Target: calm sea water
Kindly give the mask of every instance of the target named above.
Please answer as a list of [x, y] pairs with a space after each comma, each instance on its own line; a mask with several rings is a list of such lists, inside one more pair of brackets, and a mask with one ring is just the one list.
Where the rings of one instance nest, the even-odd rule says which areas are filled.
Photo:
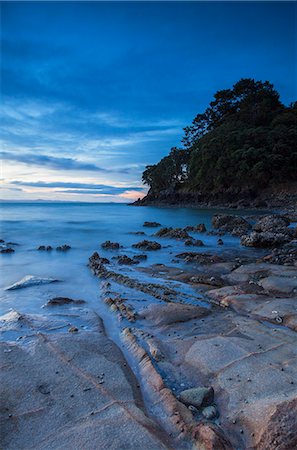
[[[95, 251], [110, 258], [111, 252], [101, 250], [100, 244], [107, 239], [119, 242], [123, 247], [119, 252], [130, 255], [140, 253], [130, 246], [145, 237], [130, 234], [137, 231], [145, 231], [149, 240], [156, 229], [142, 227], [144, 221], [158, 221], [164, 226], [182, 227], [204, 222], [208, 230], [211, 226], [211, 216], [219, 210], [184, 208], [133, 207], [123, 204], [51, 203], [4, 203], [1, 207], [1, 239], [18, 243], [13, 254], [0, 254], [1, 273], [0, 288], [0, 313], [4, 314], [12, 308], [24, 313], [45, 313], [41, 308], [46, 301], [55, 296], [62, 296], [86, 300], [89, 307], [100, 310], [100, 295], [99, 282], [91, 273], [87, 266], [89, 256]], [[185, 247], [183, 242], [152, 237], [166, 247], [162, 251], [148, 252], [148, 260], [140, 265], [159, 263], [170, 264], [176, 253], [191, 249]], [[61, 282], [11, 291], [4, 291], [5, 287], [27, 275], [58, 278]], [[191, 248], [195, 251], [222, 251], [217, 245], [217, 237], [195, 234], [196, 238], [203, 239], [206, 245], [201, 248]], [[69, 243], [71, 250], [64, 253], [55, 251], [49, 252], [36, 251], [39, 245], [50, 245], [54, 247]], [[230, 236], [224, 238], [224, 250], [239, 248], [239, 240]], [[121, 267], [121, 270], [138, 278], [145, 277], [132, 267]]]

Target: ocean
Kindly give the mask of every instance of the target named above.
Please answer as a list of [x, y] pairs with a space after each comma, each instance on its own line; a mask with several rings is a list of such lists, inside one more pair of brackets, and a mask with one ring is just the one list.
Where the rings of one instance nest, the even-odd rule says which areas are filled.
[[[12, 308], [21, 313], [48, 314], [48, 308], [41, 308], [50, 298], [61, 296], [85, 300], [87, 307], [94, 309], [101, 315], [109, 317], [107, 307], [102, 304], [99, 280], [94, 277], [87, 266], [89, 258], [94, 251], [98, 251], [100, 255], [110, 258], [114, 255], [122, 254], [133, 255], [139, 253], [138, 249], [131, 248], [132, 244], [144, 239], [152, 239], [161, 243], [164, 248], [159, 251], [147, 252], [149, 258], [138, 266], [148, 266], [161, 263], [170, 265], [176, 254], [183, 251], [219, 252], [234, 251], [240, 247], [239, 239], [231, 236], [223, 236], [224, 246], [217, 246], [217, 236], [209, 236], [205, 233], [191, 233], [195, 238], [204, 240], [205, 247], [185, 247], [184, 242], [171, 239], [157, 238], [153, 235], [157, 229], [143, 227], [144, 221], [158, 221], [164, 226], [180, 227], [205, 223], [207, 229], [211, 228], [211, 219], [213, 214], [227, 211], [212, 209], [161, 207], [135, 207], [124, 204], [106, 203], [39, 203], [1, 203], [1, 239], [19, 244], [14, 246], [15, 252], [11, 254], [0, 254], [1, 273], [0, 288], [0, 315], [5, 314]], [[6, 287], [18, 281], [26, 275], [56, 278], [61, 281], [55, 283], [29, 287], [22, 289], [7, 291]], [[142, 273], [134, 266], [117, 266], [121, 273], [146, 281], [149, 277]], [[107, 240], [118, 242], [124, 247], [117, 251], [102, 250], [100, 244]], [[67, 252], [58, 252], [54, 248], [67, 243], [72, 248]], [[51, 245], [54, 249], [49, 252], [36, 250], [41, 245]], [[138, 231], [145, 231], [146, 237], [133, 234]], [[125, 295], [136, 295], [125, 288]], [[232, 211], [232, 214], [241, 214], [242, 211]], [[184, 286], [185, 293], [191, 288]], [[119, 291], [123, 291], [123, 287], [118, 286]]]

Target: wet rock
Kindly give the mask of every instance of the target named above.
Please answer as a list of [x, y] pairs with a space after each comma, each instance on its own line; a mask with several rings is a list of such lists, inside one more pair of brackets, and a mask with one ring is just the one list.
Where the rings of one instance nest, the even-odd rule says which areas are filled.
[[196, 388], [186, 389], [180, 393], [179, 398], [181, 402], [188, 406], [191, 405], [199, 409], [203, 406], [209, 406], [214, 400], [214, 391], [212, 387], [198, 387]]
[[135, 255], [133, 258], [137, 260], [145, 260], [147, 259], [147, 255], [145, 254], [137, 254], [139, 255]]
[[203, 233], [207, 231], [204, 223], [202, 223], [197, 225], [191, 226], [187, 226], [183, 229], [187, 232], [196, 232]]
[[42, 278], [30, 275], [28, 275], [21, 279], [21, 280], [6, 288], [4, 289], [7, 290], [12, 290], [24, 288], [36, 285], [41, 285], [56, 282], [60, 281], [58, 279], [50, 278]]
[[156, 231], [155, 236], [162, 237], [178, 239], [189, 239], [191, 238], [189, 234], [184, 229], [180, 228], [164, 227], [165, 228], [161, 228], [157, 233]]
[[41, 245], [40, 245], [37, 250], [42, 251], [51, 251], [53, 250], [52, 246], [48, 245], [49, 246]]
[[129, 234], [138, 235], [145, 235], [145, 232], [141, 231], [136, 231], [138, 232], [132, 232]]
[[223, 236], [227, 233], [225, 231], [217, 230], [211, 230], [207, 232], [207, 235], [212, 236]]
[[132, 245], [132, 247], [144, 250], [157, 250], [161, 249], [161, 245], [158, 242], [154, 241], [144, 240], [142, 241]]
[[5, 248], [0, 249], [0, 253], [3, 254], [5, 254], [14, 253], [15, 251], [13, 248], [9, 247]]
[[217, 244], [219, 245], [223, 245], [224, 243], [222, 239], [218, 239]]
[[145, 227], [157, 227], [161, 226], [161, 224], [157, 222], [153, 222], [145, 221], [143, 225]]
[[109, 240], [105, 241], [105, 242], [101, 244], [101, 247], [105, 249], [118, 249], [120, 248], [120, 244], [116, 242], [112, 242]]
[[71, 249], [71, 246], [70, 246], [66, 244], [64, 244], [64, 245], [56, 247], [56, 250], [62, 252], [63, 252], [67, 251]]
[[50, 299], [46, 304], [46, 306], [59, 306], [71, 304], [78, 305], [83, 304], [86, 302], [83, 300], [74, 300], [70, 298], [66, 297], [57, 297]]
[[284, 277], [278, 276], [270, 276], [262, 279], [257, 283], [261, 286], [266, 290], [270, 292], [280, 293], [285, 294], [289, 294], [295, 291], [297, 291], [297, 269], [295, 278]]
[[182, 252], [184, 253], [177, 254], [176, 257], [177, 258], [185, 260], [187, 262], [196, 262], [202, 264], [212, 264], [217, 263], [224, 262], [224, 260], [221, 256], [210, 254], [205, 253], [189, 252]]
[[258, 248], [276, 247], [282, 245], [291, 240], [290, 239], [289, 235], [283, 233], [265, 232], [257, 232], [253, 231], [251, 234], [242, 236], [241, 239], [241, 245], [249, 247], [260, 247]]
[[240, 236], [246, 233], [251, 227], [248, 221], [243, 218], [239, 216], [233, 215], [218, 214], [213, 216], [212, 220], [212, 224], [213, 228], [223, 231], [232, 233], [233, 235]]
[[272, 249], [271, 253], [268, 254], [258, 260], [260, 262], [266, 262], [270, 264], [297, 265], [297, 240], [294, 240], [284, 245], [280, 248], [278, 248]]
[[285, 216], [273, 215], [268, 215], [259, 219], [253, 227], [254, 231], [261, 232], [281, 232], [281, 233], [285, 231], [290, 222], [289, 221]]
[[132, 307], [130, 305], [126, 304], [126, 300], [120, 296], [118, 295], [119, 296], [111, 297], [106, 297], [104, 298], [104, 302], [108, 305], [113, 312], [118, 312], [121, 318], [122, 317], [123, 317], [132, 322], [134, 322], [136, 318], [136, 314]]
[[177, 303], [169, 303], [166, 305], [162, 305], [152, 304], [147, 308], [140, 311], [139, 317], [153, 322], [157, 325], [170, 325], [176, 323], [186, 322], [195, 318], [205, 317], [210, 314], [210, 310], [206, 308], [199, 306], [189, 305]]
[[218, 416], [218, 412], [215, 406], [211, 405], [212, 406], [208, 406], [202, 410], [202, 413], [203, 417], [209, 420], [211, 420], [217, 417]]
[[[141, 397], [137, 390], [137, 381], [128, 366], [122, 353], [114, 343], [106, 337], [97, 317], [93, 332], [36, 334], [31, 346], [32, 352], [25, 350], [22, 345], [7, 343], [1, 344], [1, 397], [9, 411], [1, 410], [1, 447], [8, 449], [56, 449], [60, 448], [75, 449], [136, 449], [159, 450], [167, 448], [166, 433], [161, 433], [157, 424], [145, 414]], [[102, 372], [105, 382], [102, 387]], [[13, 414], [10, 420], [8, 412]]]
[[204, 284], [212, 286], [220, 287], [224, 285], [225, 284], [221, 277], [217, 276], [211, 276], [207, 274], [198, 274], [190, 278], [190, 282], [192, 283], [199, 284]]
[[204, 245], [203, 241], [198, 239], [199, 240], [193, 239], [189, 239], [185, 241], [185, 245], [188, 246], [195, 246], [199, 247], [204, 246]]
[[71, 326], [68, 330], [68, 332], [73, 333], [77, 333], [79, 331], [77, 327], [73, 326]]
[[220, 428], [213, 424], [201, 423], [195, 427], [192, 434], [193, 438], [196, 442], [195, 447], [194, 445], [194, 450], [233, 450], [233, 448], [229, 441], [226, 438]]
[[125, 265], [130, 265], [139, 264], [139, 260], [138, 260], [134, 258], [135, 257], [131, 258], [126, 255], [121, 255], [114, 258], [117, 260], [118, 264]]

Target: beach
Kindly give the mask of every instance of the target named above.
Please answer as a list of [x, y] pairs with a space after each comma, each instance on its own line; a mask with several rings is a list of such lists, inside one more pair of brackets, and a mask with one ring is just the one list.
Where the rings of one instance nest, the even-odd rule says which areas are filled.
[[157, 207], [134, 207], [123, 204], [43, 203], [6, 203], [2, 205], [1, 303], [2, 427], [4, 448], [109, 448], [118, 449], [127, 448], [268, 449], [292, 449], [296, 443], [296, 345], [297, 317], [296, 218], [294, 214], [259, 210]]

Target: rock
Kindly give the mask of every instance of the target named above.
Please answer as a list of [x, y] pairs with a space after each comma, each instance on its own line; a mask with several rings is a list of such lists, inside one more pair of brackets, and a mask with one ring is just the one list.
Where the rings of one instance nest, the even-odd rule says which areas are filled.
[[261, 232], [282, 232], [286, 229], [290, 222], [289, 221], [286, 217], [277, 215], [268, 215], [259, 219], [253, 227], [254, 231]]
[[[127, 449], [163, 450], [168, 448], [167, 434], [159, 431], [159, 426], [145, 412], [135, 377], [130, 369], [118, 347], [107, 338], [97, 316], [93, 331], [68, 333], [35, 334], [31, 344], [32, 351], [27, 351], [23, 346], [16, 343], [1, 343], [1, 398], [6, 406], [1, 409], [1, 447], [7, 449], [82, 449], [86, 450], [97, 449], [108, 449], [112, 450]], [[105, 382], [102, 387], [102, 372]]]
[[156, 231], [155, 236], [162, 237], [178, 239], [189, 239], [191, 238], [189, 234], [184, 229], [180, 228], [164, 227], [166, 228], [161, 228], [157, 233]]
[[183, 229], [187, 232], [189, 231], [192, 232], [197, 232], [202, 233], [207, 231], [204, 223], [199, 224], [194, 226], [187, 226]]
[[79, 331], [77, 327], [73, 326], [71, 326], [68, 330], [68, 332], [73, 333], [75, 333]]
[[71, 246], [70, 246], [66, 244], [64, 244], [64, 245], [56, 247], [56, 250], [59, 251], [64, 252], [69, 250], [70, 248], [71, 250]]
[[225, 437], [221, 429], [213, 424], [201, 423], [195, 427], [192, 434], [193, 438], [196, 442], [195, 447], [194, 445], [193, 450], [232, 450], [233, 448], [229, 441]]
[[41, 285], [60, 281], [60, 280], [52, 278], [42, 278], [30, 275], [28, 275], [21, 279], [21, 280], [6, 288], [4, 289], [7, 290], [12, 290], [24, 288], [29, 287], [36, 285]]
[[179, 254], [178, 255], [177, 253], [176, 258], [183, 259], [187, 262], [196, 262], [202, 264], [210, 264], [224, 262], [224, 260], [221, 256], [204, 253], [190, 252], [184, 252]]
[[190, 278], [190, 282], [192, 283], [199, 284], [204, 284], [217, 287], [221, 287], [225, 284], [224, 283], [221, 277], [215, 276], [211, 276], [207, 274], [199, 274]]
[[218, 416], [218, 412], [215, 406], [211, 405], [213, 406], [208, 406], [202, 410], [202, 413], [203, 417], [209, 420], [211, 420], [217, 417]]
[[203, 406], [207, 406], [214, 402], [214, 391], [212, 387], [196, 387], [198, 388], [193, 388], [182, 391], [179, 396], [179, 400], [183, 403], [188, 406], [190, 405], [194, 406], [199, 409]]
[[44, 245], [40, 245], [37, 250], [42, 251], [51, 251], [53, 249], [50, 245], [46, 246]]
[[139, 260], [133, 258], [133, 259], [129, 257], [126, 255], [121, 255], [119, 256], [118, 256], [114, 259], [117, 259], [118, 264], [125, 265], [130, 265], [139, 264]]
[[217, 244], [219, 245], [223, 245], [224, 243], [222, 239], [218, 239]]
[[147, 255], [145, 254], [137, 254], [139, 255], [135, 255], [133, 258], [133, 259], [140, 260], [145, 260], [147, 259]]
[[132, 247], [144, 250], [157, 250], [161, 249], [161, 245], [158, 242], [154, 241], [144, 240], [142, 241], [132, 245]]
[[116, 242], [112, 242], [109, 240], [105, 241], [105, 242], [101, 244], [101, 247], [105, 249], [118, 249], [120, 248], [120, 244]]
[[285, 294], [289, 294], [293, 292], [295, 289], [297, 292], [297, 269], [296, 271], [296, 276], [295, 278], [291, 278], [278, 276], [269, 276], [260, 280], [258, 283], [261, 286], [266, 290], [270, 292], [280, 293]]
[[148, 308], [141, 310], [139, 314], [139, 318], [149, 320], [153, 322], [157, 325], [170, 325], [174, 323], [179, 323], [186, 322], [195, 318], [204, 317], [210, 314], [210, 310], [206, 308], [199, 306], [189, 305], [177, 303], [169, 303], [165, 305], [152, 304]]
[[145, 221], [143, 225], [145, 227], [157, 227], [161, 226], [161, 224], [157, 222], [153, 222]]
[[190, 239], [189, 239], [185, 241], [185, 245], [188, 246], [196, 246], [200, 247], [205, 245], [204, 244], [202, 240]]
[[12, 248], [8, 247], [9, 248], [2, 248], [0, 251], [1, 254], [6, 254], [13, 253], [16, 251]]
[[86, 302], [83, 300], [74, 300], [70, 298], [64, 297], [57, 297], [50, 299], [46, 304], [46, 306], [59, 306], [67, 304], [83, 304]]
[[233, 235], [240, 236], [248, 231], [251, 227], [248, 221], [239, 216], [233, 215], [218, 214], [213, 216], [212, 220], [212, 224], [213, 228], [218, 229], [221, 231], [231, 232]]
[[132, 232], [129, 234], [140, 235], [145, 235], [145, 232], [141, 231], [136, 231], [138, 232]]
[[266, 255], [259, 260], [260, 262], [262, 261], [267, 262], [270, 264], [276, 264], [297, 265], [297, 240], [294, 240], [284, 245], [280, 248], [271, 249], [273, 250], [270, 254]]
[[265, 232], [257, 232], [253, 231], [251, 234], [242, 236], [241, 239], [241, 245], [249, 247], [256, 247], [263, 248], [276, 247], [281, 245], [290, 241], [290, 237], [286, 234], [281, 233]]

